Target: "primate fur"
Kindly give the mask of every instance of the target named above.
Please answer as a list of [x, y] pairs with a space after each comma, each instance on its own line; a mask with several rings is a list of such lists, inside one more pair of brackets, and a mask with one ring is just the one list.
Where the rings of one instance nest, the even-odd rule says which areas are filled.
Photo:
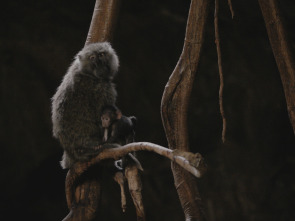
[[61, 162], [62, 168], [69, 168], [74, 163], [78, 161], [86, 161], [98, 154], [104, 146], [102, 140], [103, 134], [101, 134], [100, 126], [101, 112], [103, 107], [107, 105], [115, 105], [117, 94], [114, 83], [112, 81], [118, 71], [119, 61], [116, 53], [108, 42], [88, 44], [76, 55], [74, 61], [69, 68], [55, 94], [52, 99], [52, 112], [53, 136], [59, 140], [64, 150], [64, 154]]

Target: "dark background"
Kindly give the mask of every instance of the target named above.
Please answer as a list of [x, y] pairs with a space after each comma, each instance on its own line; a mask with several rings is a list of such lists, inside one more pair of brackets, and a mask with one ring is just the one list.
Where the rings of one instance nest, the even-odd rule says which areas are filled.
[[[203, 153], [209, 168], [208, 173], [199, 180], [199, 188], [209, 221], [226, 220], [245, 220], [292, 221], [295, 216], [294, 208], [295, 190], [294, 178], [295, 160], [295, 139], [289, 120], [281, 81], [272, 53], [257, 0], [232, 1], [236, 17], [232, 20], [226, 1], [220, 1], [220, 26], [221, 46], [225, 81], [224, 104], [228, 127], [225, 144], [221, 144], [221, 134], [222, 122], [219, 111], [218, 100], [219, 81], [213, 22], [214, 13], [213, 4], [210, 10], [203, 51], [193, 90], [188, 117], [189, 125], [191, 151]], [[16, 0], [1, 3], [1, 36], [0, 41], [1, 81], [0, 136], [1, 152], [0, 156], [1, 190], [0, 200], [1, 216], [10, 216], [6, 220], [61, 220], [68, 214], [64, 191], [64, 183], [66, 172], [59, 167], [62, 150], [57, 141], [51, 136], [50, 100], [74, 56], [84, 45], [89, 27], [95, 1], [51, 0], [35, 1], [31, 0], [25, 1]], [[176, 64], [182, 49], [188, 10], [190, 1], [172, 0], [128, 0], [123, 2], [113, 45], [119, 56], [121, 65], [119, 74], [116, 80], [118, 92], [118, 105], [125, 115], [134, 115], [138, 117], [137, 141], [147, 141], [167, 146], [160, 115], [160, 102], [165, 85]], [[140, 152], [139, 157], [145, 170], [142, 176], [144, 202], [148, 220], [184, 220], [179, 201], [174, 186], [169, 161], [152, 153]], [[135, 212], [133, 206], [129, 200], [126, 214], [121, 213], [119, 188], [110, 177], [106, 177], [103, 195], [102, 220], [135, 220]], [[295, 2], [291, 0], [282, 0], [279, 4], [291, 44], [291, 51], [295, 46]]]

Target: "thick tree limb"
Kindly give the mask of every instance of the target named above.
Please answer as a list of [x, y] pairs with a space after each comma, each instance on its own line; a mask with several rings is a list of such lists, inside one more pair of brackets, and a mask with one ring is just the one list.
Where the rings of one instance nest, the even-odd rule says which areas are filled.
[[[180, 150], [189, 151], [187, 124], [187, 111], [193, 83], [199, 60], [202, 45], [204, 37], [205, 22], [207, 17], [209, 2], [208, 0], [192, 0], [189, 13], [183, 50], [178, 62], [173, 72], [168, 81], [163, 94], [161, 108], [162, 119], [166, 135], [168, 142], [169, 148], [174, 149], [179, 148]], [[172, 162], [172, 169], [176, 187], [185, 216], [186, 221], [199, 220], [205, 220], [205, 216], [202, 208], [202, 204], [197, 187], [196, 179], [176, 164]]]
[[93, 15], [89, 30], [85, 44], [86, 45], [90, 43], [107, 41], [111, 41], [113, 36], [119, 11], [119, 7], [121, 2], [120, 0], [96, 0], [95, 6], [94, 8]]
[[295, 134], [295, 67], [294, 58], [292, 55], [290, 50], [291, 46], [287, 39], [285, 31], [280, 17], [280, 13], [277, 4], [277, 0], [267, 0], [269, 1], [262, 0], [258, 0], [260, 5], [261, 10], [264, 18], [268, 35], [273, 52], [280, 74], [285, 95], [290, 120], [293, 127], [293, 131]]

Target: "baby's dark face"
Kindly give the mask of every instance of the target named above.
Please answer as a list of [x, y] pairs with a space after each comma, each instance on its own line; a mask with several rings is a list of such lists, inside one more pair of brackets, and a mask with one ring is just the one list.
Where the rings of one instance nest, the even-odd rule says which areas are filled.
[[104, 128], [108, 128], [111, 124], [111, 119], [109, 115], [107, 114], [103, 114], [101, 117], [101, 121], [103, 129]]

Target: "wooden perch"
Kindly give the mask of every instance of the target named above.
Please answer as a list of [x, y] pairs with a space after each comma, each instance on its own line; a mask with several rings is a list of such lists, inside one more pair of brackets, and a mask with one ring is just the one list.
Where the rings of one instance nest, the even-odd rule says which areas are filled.
[[201, 154], [197, 153], [196, 154], [176, 149], [172, 150], [159, 145], [147, 142], [135, 142], [116, 148], [106, 149], [102, 151], [99, 155], [95, 157], [91, 160], [87, 162], [80, 162], [76, 163], [72, 169], [77, 176], [79, 176], [84, 172], [91, 166], [95, 165], [101, 161], [107, 159], [112, 159], [117, 160], [121, 158], [129, 153], [139, 151], [149, 151], [154, 152], [164, 157], [165, 157], [181, 166], [183, 168], [188, 171], [196, 177], [200, 178], [204, 174], [206, 167], [203, 160]]
[[171, 161], [176, 163], [196, 177], [201, 177], [206, 171], [206, 166], [202, 157], [201, 154], [197, 153], [196, 154], [175, 149], [173, 150], [163, 147], [159, 145], [147, 142], [137, 142], [135, 143], [131, 143], [117, 148], [107, 149], [103, 151], [97, 156], [91, 160], [87, 162], [80, 162], [75, 164], [69, 171], [66, 180], [66, 189], [67, 201], [69, 209], [73, 208], [72, 207], [73, 197], [74, 189], [73, 191], [74, 184], [80, 176], [92, 166], [96, 165], [101, 161], [107, 159], [112, 159], [116, 160], [121, 158], [131, 152], [142, 151], [151, 151], [156, 153], [171, 160]]
[[268, 35], [273, 52], [280, 74], [285, 95], [290, 120], [293, 128], [293, 132], [295, 133], [295, 67], [294, 58], [290, 50], [291, 46], [287, 39], [285, 31], [280, 15], [276, 0], [270, 0], [266, 1], [262, 0], [259, 0], [260, 7], [264, 18]]
[[[161, 108], [162, 119], [168, 143], [170, 149], [177, 149], [184, 151], [189, 151], [188, 133], [187, 124], [187, 112], [194, 78], [198, 65], [202, 46], [204, 38], [204, 30], [210, 1], [206, 0], [192, 0], [191, 2], [187, 24], [183, 50], [181, 55], [175, 68], [167, 83], [163, 94]], [[196, 179], [189, 173], [182, 169], [178, 164], [172, 163], [172, 168], [175, 184], [185, 216], [185, 221], [199, 220], [197, 221], [206, 220], [202, 207], [201, 199], [198, 191]]]

